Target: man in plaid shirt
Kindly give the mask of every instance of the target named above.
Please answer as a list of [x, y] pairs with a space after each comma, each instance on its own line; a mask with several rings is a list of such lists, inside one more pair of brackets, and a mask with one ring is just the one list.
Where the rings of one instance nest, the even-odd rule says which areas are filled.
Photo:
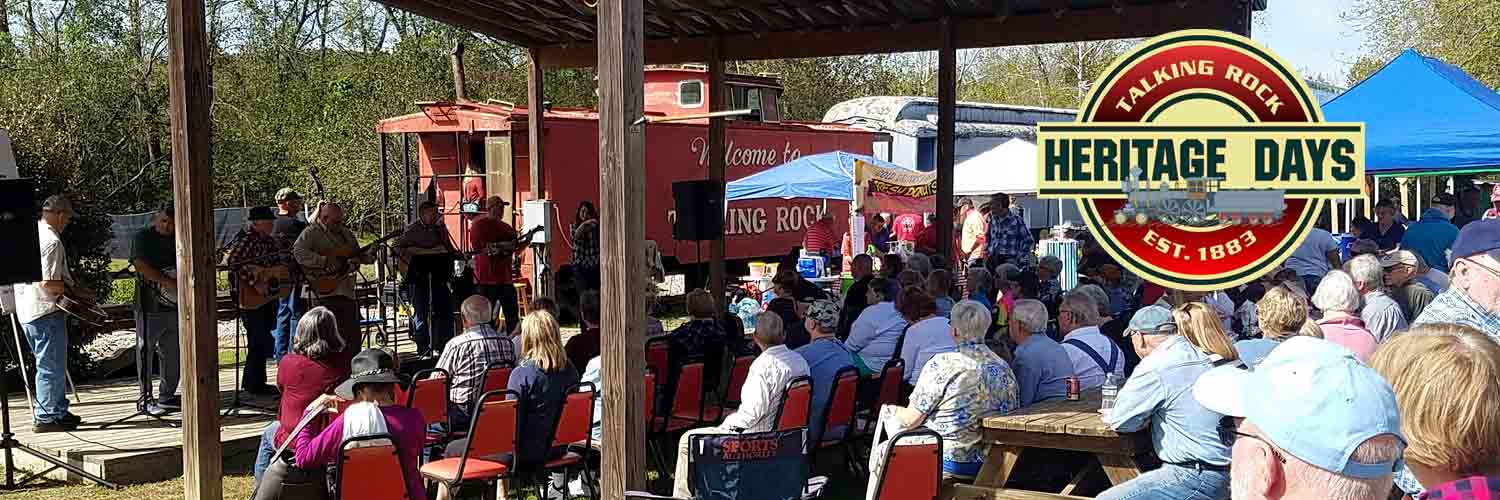
[[465, 300], [461, 306], [465, 327], [462, 334], [450, 340], [443, 350], [436, 367], [447, 372], [450, 379], [449, 408], [450, 424], [456, 429], [467, 429], [472, 415], [472, 403], [478, 399], [486, 370], [492, 367], [514, 367], [518, 361], [514, 345], [509, 338], [500, 335], [493, 327], [493, 312], [491, 302], [483, 296], [475, 295]]
[[1035, 266], [1035, 240], [1023, 219], [1011, 211], [1009, 195], [998, 193], [991, 197], [986, 249], [992, 267], [1009, 259], [1023, 269]]

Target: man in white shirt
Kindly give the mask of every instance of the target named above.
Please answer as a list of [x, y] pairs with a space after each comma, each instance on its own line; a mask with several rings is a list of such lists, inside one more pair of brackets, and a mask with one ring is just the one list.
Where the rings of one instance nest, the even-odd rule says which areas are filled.
[[688, 471], [689, 447], [693, 436], [709, 434], [725, 434], [743, 432], [765, 432], [773, 429], [775, 417], [788, 382], [796, 378], [809, 376], [809, 366], [802, 356], [784, 346], [785, 334], [783, 326], [774, 313], [764, 312], [757, 319], [753, 340], [762, 352], [752, 363], [740, 395], [741, 406], [717, 427], [690, 430], [682, 436], [679, 443], [676, 467], [674, 495], [679, 498], [694, 498], [689, 488], [690, 479]]
[[1104, 385], [1106, 374], [1112, 374], [1123, 379], [1125, 361], [1120, 347], [1101, 333], [1098, 327], [1100, 323], [1099, 306], [1086, 294], [1074, 291], [1068, 294], [1059, 307], [1058, 324], [1061, 331], [1066, 332], [1063, 342], [1063, 347], [1072, 362], [1075, 373], [1084, 391]]
[[59, 237], [74, 215], [69, 199], [60, 195], [54, 195], [45, 200], [38, 229], [41, 269], [41, 282], [16, 285], [16, 312], [36, 360], [34, 415], [34, 431], [38, 433], [72, 431], [81, 423], [81, 418], [69, 412], [69, 402], [66, 397], [67, 355], [68, 349], [67, 316], [56, 304], [66, 291], [83, 292], [73, 288], [74, 284], [68, 269], [66, 251]]

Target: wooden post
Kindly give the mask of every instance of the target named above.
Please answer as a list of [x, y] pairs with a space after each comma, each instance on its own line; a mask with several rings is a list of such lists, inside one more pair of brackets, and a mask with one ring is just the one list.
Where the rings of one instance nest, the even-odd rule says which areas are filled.
[[[717, 202], [710, 207], [718, 212], [715, 217], [723, 216], [727, 207], [725, 196], [725, 155], [727, 124], [725, 117], [709, 118], [709, 179], [713, 185], [714, 195]], [[710, 111], [721, 111], [729, 109], [728, 102], [727, 87], [724, 77], [725, 68], [722, 56], [722, 40], [716, 38], [713, 43], [712, 56], [708, 62]], [[711, 243], [709, 270], [709, 289], [720, 311], [726, 310], [726, 299], [724, 295], [726, 288], [725, 265], [725, 239], [722, 228]], [[729, 332], [734, 336], [742, 332]]]
[[937, 188], [936, 200], [937, 248], [938, 254], [948, 261], [952, 260], [954, 214], [953, 185], [956, 139], [956, 52], [953, 20], [945, 17], [940, 23], [942, 47], [939, 51], [938, 86], [938, 113], [937, 162], [936, 168]]
[[627, 490], [641, 490], [645, 485], [645, 428], [642, 380], [644, 376], [644, 298], [641, 277], [644, 267], [644, 135], [642, 126], [630, 126], [644, 113], [643, 52], [643, 0], [599, 0], [597, 7], [600, 156], [602, 309], [603, 431], [602, 498], [621, 499]]
[[184, 497], [189, 500], [222, 499], [222, 455], [218, 407], [219, 400], [216, 300], [215, 251], [212, 182], [210, 105], [212, 101], [204, 0], [169, 0], [167, 13], [169, 48], [169, 94], [175, 210], [179, 304], [179, 339], [181, 356], [182, 390]]
[[465, 51], [465, 47], [462, 41], [456, 43], [450, 54], [450, 60], [451, 68], [455, 90], [455, 102], [461, 103], [466, 101], [466, 79], [463, 56]]
[[[531, 200], [546, 199], [544, 176], [545, 128], [545, 107], [544, 72], [539, 52], [534, 49], [529, 51], [530, 65], [528, 72], [528, 155]], [[545, 267], [550, 255], [547, 245], [533, 245], [533, 285], [531, 289], [533, 298], [552, 295], [552, 290], [546, 274], [540, 271]]]
[[[389, 160], [387, 134], [379, 132], [379, 170], [381, 201], [378, 211], [380, 228], [380, 235], [389, 234], [388, 219], [388, 210], [390, 201], [388, 164]], [[387, 266], [389, 262], [389, 246], [381, 245], [379, 250], [378, 281], [380, 288], [376, 295], [377, 299], [382, 332], [383, 332], [388, 318], [386, 296], [384, 292], [384, 287], [387, 282], [388, 273]]]

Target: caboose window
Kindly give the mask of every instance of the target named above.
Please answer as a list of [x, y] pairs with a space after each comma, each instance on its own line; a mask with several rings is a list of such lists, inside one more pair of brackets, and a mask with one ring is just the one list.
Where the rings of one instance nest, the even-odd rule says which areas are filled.
[[689, 108], [694, 108], [702, 106], [704, 100], [703, 91], [704, 82], [700, 80], [679, 81], [679, 90], [678, 94], [680, 107]]

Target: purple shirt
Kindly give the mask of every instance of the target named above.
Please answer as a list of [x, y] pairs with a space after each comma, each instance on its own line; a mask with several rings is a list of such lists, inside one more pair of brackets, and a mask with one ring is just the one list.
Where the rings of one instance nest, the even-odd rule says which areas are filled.
[[[424, 444], [426, 424], [420, 410], [398, 406], [383, 406], [381, 410], [385, 418], [388, 429], [400, 450], [400, 460], [406, 475], [407, 486], [413, 500], [426, 500], [426, 489], [418, 469], [420, 464], [419, 455]], [[295, 437], [295, 465], [301, 469], [319, 465], [332, 465], [336, 462], [343, 443], [343, 415], [339, 415], [315, 437], [310, 426]]]
[[1471, 476], [1466, 478], [1444, 484], [1428, 490], [1420, 496], [1420, 500], [1500, 500], [1500, 477]]
[[1322, 320], [1317, 322], [1326, 340], [1343, 346], [1353, 351], [1361, 361], [1367, 361], [1375, 351], [1377, 346], [1374, 336], [1365, 328], [1361, 319], [1355, 316], [1345, 316]]

